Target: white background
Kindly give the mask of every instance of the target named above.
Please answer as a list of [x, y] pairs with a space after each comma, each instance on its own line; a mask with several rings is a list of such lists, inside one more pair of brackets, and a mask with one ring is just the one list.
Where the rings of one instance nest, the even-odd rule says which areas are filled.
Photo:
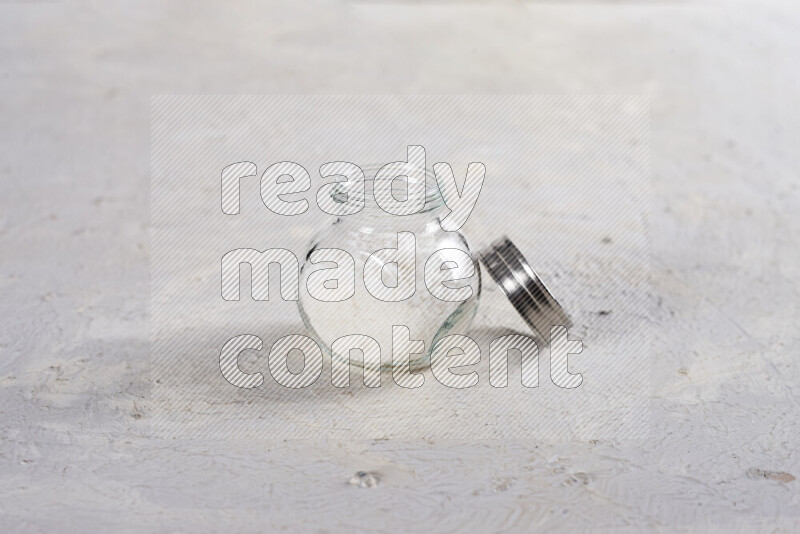
[[[797, 370], [798, 325], [798, 71], [800, 16], [793, 2], [423, 2], [342, 2], [279, 3], [11, 1], [0, 2], [0, 106], [3, 130], [0, 146], [0, 317], [0, 525], [3, 531], [292, 531], [296, 532], [405, 531], [661, 530], [744, 531], [796, 528], [798, 508], [800, 374]], [[517, 441], [343, 441], [270, 443], [253, 440], [193, 441], [148, 438], [149, 111], [151, 94], [171, 93], [626, 93], [651, 95], [652, 117], [654, 348], [653, 428], [646, 443], [608, 439], [549, 444], [534, 438]], [[357, 470], [375, 471], [382, 481], [372, 490], [347, 484]]]

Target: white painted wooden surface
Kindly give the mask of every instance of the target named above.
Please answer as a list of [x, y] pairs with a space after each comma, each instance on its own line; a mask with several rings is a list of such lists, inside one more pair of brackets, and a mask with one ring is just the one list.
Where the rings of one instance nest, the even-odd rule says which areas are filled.
[[[800, 452], [800, 373], [796, 366], [798, 340], [798, 190], [800, 14], [791, 2], [538, 3], [356, 2], [214, 4], [210, 2], [6, 2], [0, 3], [2, 142], [0, 146], [0, 467], [0, 531], [150, 531], [445, 532], [590, 530], [795, 531], [800, 523]], [[651, 439], [635, 443], [611, 439], [553, 444], [544, 440], [456, 442], [306, 442], [208, 441], [151, 438], [148, 428], [149, 108], [152, 93], [644, 93], [652, 95], [654, 349]], [[375, 472], [381, 481], [374, 489], [349, 484], [355, 471]]]

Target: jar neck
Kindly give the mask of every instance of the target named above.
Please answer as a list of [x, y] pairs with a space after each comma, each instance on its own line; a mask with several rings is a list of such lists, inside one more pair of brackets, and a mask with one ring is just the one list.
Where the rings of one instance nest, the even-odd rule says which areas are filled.
[[377, 205], [371, 206], [368, 200], [363, 210], [358, 213], [338, 218], [340, 222], [347, 226], [357, 227], [368, 232], [372, 229], [380, 232], [421, 231], [429, 232], [441, 229], [440, 220], [443, 210], [441, 206], [429, 209], [424, 209], [417, 213], [406, 215], [396, 215], [386, 212]]
[[[363, 195], [364, 205], [360, 212], [348, 216], [340, 217], [340, 221], [369, 228], [378, 228], [384, 231], [394, 228], [398, 231], [410, 230], [431, 231], [434, 224], [440, 229], [440, 218], [445, 210], [445, 204], [433, 174], [428, 171], [425, 176], [419, 179], [408, 177], [403, 180], [392, 180], [391, 187], [387, 190], [384, 182], [380, 184], [383, 202], [379, 204], [376, 198], [376, 179], [370, 178], [365, 179], [362, 190], [352, 189], [347, 184], [335, 189], [331, 196], [336, 200], [342, 193]], [[414, 213], [396, 214], [386, 211], [387, 200], [389, 205], [401, 202], [409, 202], [408, 206], [420, 206]], [[407, 198], [413, 186], [417, 200]], [[400, 204], [398, 211], [402, 213], [404, 205]], [[389, 199], [386, 195], [391, 195], [394, 199]]]

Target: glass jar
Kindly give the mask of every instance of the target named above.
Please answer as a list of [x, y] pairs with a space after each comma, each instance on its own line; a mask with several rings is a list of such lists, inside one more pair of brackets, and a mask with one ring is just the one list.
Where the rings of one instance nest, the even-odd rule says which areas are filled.
[[[351, 354], [339, 354], [332, 347], [335, 340], [352, 335], [369, 336], [379, 343], [382, 369], [392, 369], [392, 342], [393, 326], [406, 326], [411, 339], [424, 341], [424, 351], [402, 361], [413, 369], [429, 365], [431, 351], [439, 339], [448, 335], [466, 333], [476, 313], [481, 291], [480, 267], [461, 232], [445, 232], [439, 222], [448, 212], [431, 172], [420, 179], [424, 183], [425, 201], [421, 210], [411, 215], [395, 215], [385, 212], [375, 200], [376, 178], [364, 179], [364, 206], [358, 213], [338, 217], [315, 234], [309, 243], [301, 273], [301, 280], [310, 280], [308, 276], [317, 270], [328, 249], [345, 251], [352, 257], [355, 269], [354, 286], [350, 298], [335, 302], [318, 300], [307, 291], [300, 291], [298, 306], [303, 321], [310, 334], [327, 354], [347, 362]], [[331, 188], [330, 199], [338, 203], [349, 194], [360, 194], [361, 183], [342, 182]], [[409, 233], [414, 234], [414, 257], [390, 258], [399, 261], [386, 261], [386, 250], [397, 249], [410, 243]], [[398, 201], [413, 183], [413, 177], [391, 183], [392, 196]], [[402, 284], [409, 284], [413, 278], [414, 294], [395, 294]], [[376, 168], [365, 168], [365, 176], [371, 176]], [[351, 365], [362, 366], [358, 358], [352, 358]]]

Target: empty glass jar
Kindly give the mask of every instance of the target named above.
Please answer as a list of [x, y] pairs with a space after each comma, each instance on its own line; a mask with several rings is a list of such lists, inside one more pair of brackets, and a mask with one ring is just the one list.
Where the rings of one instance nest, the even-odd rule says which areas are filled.
[[[301, 273], [301, 280], [308, 280], [309, 292], [301, 291], [298, 306], [306, 327], [317, 343], [334, 358], [347, 359], [351, 354], [338, 354], [334, 344], [337, 339], [355, 334], [374, 338], [380, 347], [382, 369], [392, 366], [392, 334], [394, 326], [407, 326], [411, 340], [421, 340], [425, 344], [423, 352], [411, 354], [411, 368], [429, 365], [431, 349], [441, 337], [452, 334], [465, 334], [475, 315], [481, 292], [480, 268], [462, 233], [442, 231], [439, 220], [448, 210], [432, 175], [393, 180], [389, 191], [400, 202], [414, 184], [425, 189], [425, 202], [421, 210], [411, 215], [394, 215], [386, 212], [376, 203], [375, 190], [383, 190], [377, 178], [371, 178], [377, 168], [365, 168], [364, 206], [358, 213], [340, 216], [315, 234], [308, 247]], [[312, 275], [334, 257], [347, 259], [341, 252], [331, 253], [330, 248], [344, 251], [352, 257], [354, 268], [354, 287], [340, 287], [341, 295], [351, 295], [338, 301], [326, 301], [312, 295]], [[351, 195], [361, 195], [361, 183], [341, 182], [331, 189], [330, 198], [333, 202], [342, 202]], [[352, 358], [353, 365], [363, 365], [358, 358]], [[324, 285], [327, 290], [333, 289], [328, 281]]]

